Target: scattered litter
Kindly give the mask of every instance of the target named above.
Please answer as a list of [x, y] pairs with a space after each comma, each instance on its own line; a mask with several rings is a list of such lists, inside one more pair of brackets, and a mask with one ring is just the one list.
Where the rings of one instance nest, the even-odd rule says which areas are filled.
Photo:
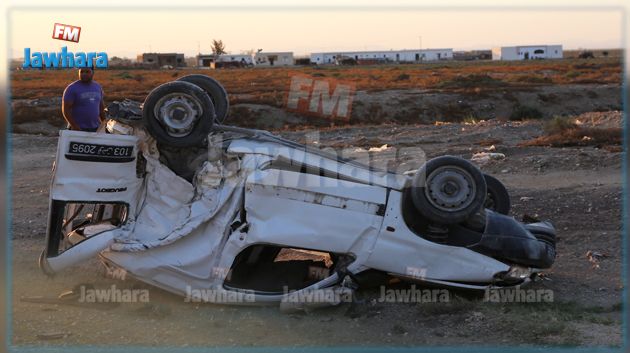
[[380, 152], [388, 149], [389, 148], [387, 144], [385, 144], [380, 147], [372, 147], [368, 149], [368, 152]]
[[360, 147], [355, 149], [354, 152], [366, 152], [364, 151], [371, 152], [381, 152], [386, 150], [390, 148], [387, 144], [385, 144], [379, 147], [370, 147], [370, 148], [366, 150], [366, 149]]
[[587, 251], [585, 255], [591, 264], [593, 269], [599, 269], [600, 267], [600, 261], [604, 258], [608, 257], [608, 255], [606, 254], [595, 251], [590, 250], [588, 251]]
[[58, 295], [58, 299], [71, 300], [77, 299], [78, 297], [79, 296], [77, 292], [73, 290], [68, 290], [63, 292]]
[[49, 340], [60, 339], [65, 338], [71, 335], [71, 333], [63, 332], [52, 332], [50, 333], [45, 333], [39, 334], [38, 333], [37, 338], [41, 340]]
[[486, 151], [491, 152], [496, 150], [496, 149], [495, 145], [492, 145], [483, 149]]
[[541, 272], [539, 274], [538, 272], [534, 278], [533, 277], [534, 282], [545, 281], [550, 281], [552, 280], [547, 273]]
[[501, 153], [483, 152], [479, 152], [472, 155], [471, 161], [475, 162], [479, 164], [484, 164], [489, 162], [492, 160], [501, 160], [505, 159], [506, 155]]
[[522, 196], [524, 197], [520, 197], [520, 201], [526, 202], [535, 199], [532, 197]]
[[94, 303], [81, 301], [78, 295], [75, 294], [71, 291], [67, 291], [56, 297], [48, 296], [23, 296], [19, 298], [21, 302], [44, 304], [61, 305], [68, 305], [100, 310], [110, 310], [119, 306], [120, 302], [98, 302]]

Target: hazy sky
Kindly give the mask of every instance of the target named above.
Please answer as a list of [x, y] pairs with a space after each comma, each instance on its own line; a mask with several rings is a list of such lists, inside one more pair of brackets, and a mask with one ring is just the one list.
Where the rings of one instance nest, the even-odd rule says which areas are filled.
[[[292, 51], [299, 55], [319, 51], [346, 50], [369, 50], [425, 48], [485, 49], [497, 46], [536, 44], [562, 44], [565, 49], [588, 48], [618, 48], [623, 46], [623, 15], [619, 9], [597, 10], [560, 10], [556, 9], [534, 10], [474, 10], [455, 7], [451, 9], [409, 8], [398, 10], [357, 8], [353, 9], [219, 9], [210, 8], [186, 9], [93, 9], [87, 10], [49, 9], [12, 9], [9, 13], [9, 52], [12, 57], [22, 57], [25, 46], [37, 51], [59, 51], [62, 46], [68, 46], [68, 51], [105, 51], [111, 56], [135, 57], [142, 52], [180, 52], [192, 57], [199, 49], [204, 53], [209, 53], [212, 38], [224, 40], [227, 51], [235, 54], [245, 50], [262, 48], [266, 51]], [[54, 22], [83, 27], [79, 44], [51, 39]]]

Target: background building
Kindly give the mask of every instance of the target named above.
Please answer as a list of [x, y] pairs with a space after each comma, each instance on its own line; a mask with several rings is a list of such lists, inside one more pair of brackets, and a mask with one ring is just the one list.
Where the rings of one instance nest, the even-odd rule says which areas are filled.
[[293, 52], [257, 52], [254, 57], [254, 62], [256, 66], [294, 66]]
[[563, 52], [562, 45], [528, 45], [524, 46], [514, 46], [495, 48], [492, 49], [492, 60], [518, 60], [541, 59], [546, 59], [563, 58]]
[[378, 51], [364, 51], [332, 52], [312, 53], [310, 57], [313, 64], [340, 64], [347, 60], [354, 61], [358, 64], [369, 64], [383, 62], [418, 62], [444, 60], [449, 60], [453, 58], [453, 49], [417, 49], [415, 50], [400, 50]]
[[218, 68], [223, 67], [244, 67], [253, 65], [253, 55], [249, 54], [225, 54], [219, 55], [216, 59], [216, 65], [215, 62], [215, 54], [199, 54], [196, 58], [197, 66], [202, 67]]
[[186, 62], [183, 54], [175, 53], [144, 53], [139, 55], [137, 59], [142, 65], [151, 66], [161, 68], [166, 66], [175, 68], [176, 67], [186, 67]]
[[255, 54], [225, 54], [221, 55], [217, 58], [215, 64], [215, 56], [212, 54], [199, 54], [197, 57], [197, 62], [198, 66], [203, 67], [217, 68], [226, 67], [236, 67], [259, 66], [263, 67], [274, 66], [294, 66], [293, 52], [259, 52]]

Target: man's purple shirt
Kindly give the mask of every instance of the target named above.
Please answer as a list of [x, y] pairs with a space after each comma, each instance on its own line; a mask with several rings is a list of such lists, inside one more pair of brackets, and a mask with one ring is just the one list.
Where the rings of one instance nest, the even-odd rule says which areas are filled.
[[103, 93], [101, 85], [93, 81], [87, 83], [77, 80], [66, 87], [63, 97], [64, 102], [69, 102], [73, 103], [72, 110], [72, 117], [81, 129], [94, 129], [99, 127], [100, 123], [100, 103], [103, 98]]

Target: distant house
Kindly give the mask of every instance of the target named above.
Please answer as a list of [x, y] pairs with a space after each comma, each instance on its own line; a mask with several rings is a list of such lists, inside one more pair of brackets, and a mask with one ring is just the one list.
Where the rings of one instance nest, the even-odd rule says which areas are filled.
[[203, 67], [219, 68], [220, 67], [235, 67], [258, 66], [262, 67], [269, 66], [294, 66], [293, 52], [259, 52], [255, 54], [221, 54], [215, 61], [215, 56], [212, 54], [199, 54], [197, 57], [198, 66]]
[[339, 64], [346, 60], [350, 60], [359, 64], [364, 63], [393, 62], [408, 62], [408, 63], [429, 61], [450, 60], [453, 58], [453, 49], [407, 49], [403, 50], [375, 51], [347, 51], [312, 53], [310, 57], [311, 64]]
[[492, 49], [492, 60], [518, 60], [541, 59], [558, 59], [563, 58], [563, 50], [562, 45], [527, 45], [523, 46], [518, 46], [498, 47]]
[[198, 54], [196, 57], [196, 62], [198, 67], [207, 67], [212, 68], [214, 67], [215, 57], [213, 54]]
[[254, 62], [256, 66], [293, 66], [294, 64], [293, 52], [257, 52], [254, 57]]
[[253, 56], [254, 55], [248, 54], [239, 54], [235, 55], [229, 54], [224, 54], [219, 56], [219, 57], [216, 62], [225, 62], [240, 63], [244, 65], [252, 65], [254, 61]]
[[218, 68], [222, 66], [225, 67], [244, 67], [253, 65], [253, 55], [249, 54], [224, 54], [220, 55], [215, 59], [215, 54], [200, 54], [196, 56], [197, 62], [197, 66], [202, 67]]
[[186, 62], [183, 54], [175, 53], [144, 53], [140, 55], [139, 54], [137, 59], [141, 64], [147, 66], [151, 66], [160, 68], [165, 67], [186, 67]]

